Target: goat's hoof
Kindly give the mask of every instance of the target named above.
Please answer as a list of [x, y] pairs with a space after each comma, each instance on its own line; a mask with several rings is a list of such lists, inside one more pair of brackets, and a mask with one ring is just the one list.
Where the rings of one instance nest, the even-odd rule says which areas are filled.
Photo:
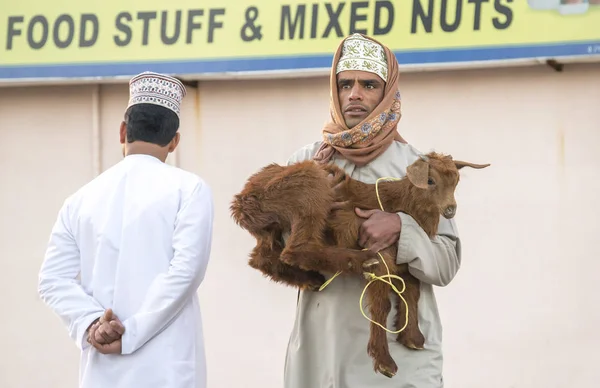
[[413, 350], [421, 350], [425, 349], [425, 347], [421, 345], [422, 346], [416, 345], [411, 342], [411, 343], [408, 344], [408, 347]]
[[378, 365], [378, 372], [385, 376], [389, 378], [391, 378], [395, 376], [397, 371], [397, 367], [389, 367], [382, 365]]
[[310, 290], [308, 291], [318, 292], [320, 289], [323, 283], [319, 284], [309, 284], [305, 286], [305, 289]]
[[424, 348], [423, 346], [419, 346], [411, 342], [411, 343], [406, 344], [406, 348], [407, 347], [413, 350], [423, 350]]
[[374, 258], [366, 261], [362, 264], [363, 269], [368, 270], [379, 264], [379, 260]]
[[379, 348], [370, 344], [368, 347], [368, 354], [372, 357], [374, 364], [374, 370], [379, 373], [389, 378], [391, 378], [397, 374], [398, 368], [395, 362], [391, 356], [388, 352], [374, 351]]
[[304, 285], [304, 289], [306, 289], [314, 292], [319, 291], [320, 287], [325, 283], [325, 278], [321, 275], [317, 275], [319, 276], [309, 278], [307, 282]]
[[417, 340], [402, 338], [398, 338], [398, 341], [404, 346], [409, 349], [416, 350], [423, 350], [424, 348], [424, 344], [425, 340], [423, 336], [419, 336], [421, 337], [416, 339]]

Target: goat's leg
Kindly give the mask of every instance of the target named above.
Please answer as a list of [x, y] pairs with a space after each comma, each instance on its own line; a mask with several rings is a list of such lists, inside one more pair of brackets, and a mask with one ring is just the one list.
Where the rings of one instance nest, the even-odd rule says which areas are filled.
[[280, 256], [283, 249], [280, 243], [275, 241], [269, 242], [261, 240], [253, 250], [249, 262], [250, 266], [262, 272], [274, 281], [304, 289], [308, 289], [316, 292], [325, 281], [324, 276], [316, 271], [305, 271], [300, 268], [292, 266], [281, 261]]
[[[367, 350], [374, 362], [374, 370], [390, 378], [394, 376], [397, 372], [398, 368], [390, 353], [387, 338], [386, 331], [376, 324], [370, 323], [370, 335]], [[387, 318], [391, 309], [390, 288], [386, 283], [376, 280], [371, 284], [367, 290], [367, 294], [370, 305], [369, 307], [372, 320], [379, 323], [385, 327], [387, 323]], [[383, 272], [377, 275], [383, 275]]]
[[304, 269], [325, 272], [343, 272], [361, 275], [365, 271], [371, 271], [380, 264], [378, 254], [372, 251], [360, 249], [356, 242], [356, 238], [351, 238], [358, 233], [353, 209], [337, 211], [333, 214], [327, 216], [322, 228], [320, 223], [316, 229], [313, 225], [298, 222], [292, 223], [292, 231], [287, 242], [287, 247], [282, 256], [282, 260]]
[[323, 236], [323, 231], [319, 228], [312, 229], [306, 224], [302, 225], [303, 229], [299, 226], [299, 222], [292, 225], [290, 236], [281, 255], [281, 260], [289, 265], [300, 268], [307, 271], [330, 272], [349, 272], [357, 274], [362, 274], [364, 270], [367, 270], [379, 264], [376, 253], [369, 251], [364, 251], [337, 247], [327, 246], [324, 241]]
[[323, 166], [323, 169], [329, 174], [333, 176], [331, 182], [332, 185], [334, 186], [340, 183], [345, 180], [346, 180], [347, 176], [347, 175], [343, 169], [334, 164], [328, 164]]
[[[408, 322], [406, 322], [406, 307], [403, 301], [396, 295], [397, 305], [397, 313], [395, 321], [396, 330], [399, 330], [406, 325], [405, 329], [398, 334], [397, 341], [409, 349], [419, 350], [424, 348], [425, 339], [419, 328], [418, 321], [418, 303], [420, 296], [420, 281], [407, 272], [401, 276], [406, 284], [406, 288], [403, 296], [408, 305]], [[396, 287], [402, 287], [396, 280], [395, 282]]]
[[287, 245], [281, 257], [282, 261], [293, 266], [297, 266], [306, 271], [333, 272], [341, 272], [358, 274], [362, 274], [364, 270], [369, 270], [373, 267], [378, 265], [376, 254], [370, 251], [362, 251], [343, 248], [330, 247], [315, 243], [306, 243], [304, 244], [291, 246]]

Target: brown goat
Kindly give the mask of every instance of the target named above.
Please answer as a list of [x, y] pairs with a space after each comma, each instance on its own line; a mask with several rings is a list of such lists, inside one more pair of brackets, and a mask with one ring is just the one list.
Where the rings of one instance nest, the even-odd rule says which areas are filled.
[[[376, 252], [361, 249], [358, 245], [358, 231], [363, 220], [355, 214], [354, 208], [373, 209], [380, 207], [374, 184], [366, 184], [351, 178], [335, 164], [319, 165], [312, 161], [303, 161], [289, 166], [269, 165], [250, 177], [241, 192], [235, 196], [230, 208], [235, 222], [256, 238], [257, 243], [250, 255], [249, 265], [276, 281], [316, 291], [326, 281], [320, 272], [336, 272], [359, 275], [371, 270], [377, 276], [387, 275], [386, 265], [379, 265], [379, 257]], [[459, 170], [464, 167], [483, 168], [488, 166], [452, 160], [452, 156], [446, 156], [432, 152], [420, 158], [407, 168], [406, 176], [400, 180], [380, 182], [377, 186], [382, 207], [385, 211], [394, 213], [403, 212], [412, 216], [431, 239], [437, 234], [440, 214], [449, 219], [455, 215], [456, 207], [454, 192], [459, 180]], [[420, 282], [408, 272], [408, 265], [396, 265], [397, 245], [393, 245], [380, 252], [392, 274], [401, 275], [406, 285], [404, 294], [408, 307], [408, 321], [405, 329], [398, 334], [397, 340], [408, 348], [422, 350], [425, 340], [418, 326], [418, 302], [420, 295]], [[374, 361], [374, 369], [389, 378], [396, 374], [397, 366], [390, 354], [385, 331], [372, 322], [367, 350]], [[375, 280], [366, 291], [371, 319], [384, 325], [391, 308], [389, 284]], [[406, 314], [405, 307], [397, 298], [396, 331], [403, 326], [401, 318]], [[331, 212], [333, 201], [347, 201], [342, 209]], [[332, 183], [341, 183], [337, 196], [332, 187]], [[282, 236], [285, 232], [291, 233], [284, 247]], [[400, 290], [401, 285], [390, 279]], [[334, 178], [332, 182], [328, 177], [331, 173]]]

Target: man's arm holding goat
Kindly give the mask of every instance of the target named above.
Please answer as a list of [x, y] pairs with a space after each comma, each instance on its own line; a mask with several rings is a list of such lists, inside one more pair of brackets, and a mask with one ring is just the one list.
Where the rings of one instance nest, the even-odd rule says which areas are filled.
[[423, 230], [411, 216], [404, 213], [398, 213], [401, 220], [401, 230], [398, 242], [397, 264], [408, 263], [410, 273], [423, 282], [442, 287], [448, 285], [453, 279], [460, 268], [461, 260], [461, 252], [460, 241], [454, 220], [450, 220], [440, 217], [438, 234], [431, 240]]
[[398, 249], [396, 263], [401, 264], [407, 263], [411, 274], [422, 282], [438, 286], [445, 286], [449, 284], [460, 268], [460, 242], [454, 221], [445, 219], [441, 216], [437, 235], [431, 240], [413, 217], [404, 213], [389, 213], [377, 209], [365, 210], [357, 209], [357, 215], [365, 219], [360, 228], [359, 237], [359, 245], [374, 251], [380, 251], [396, 243]]

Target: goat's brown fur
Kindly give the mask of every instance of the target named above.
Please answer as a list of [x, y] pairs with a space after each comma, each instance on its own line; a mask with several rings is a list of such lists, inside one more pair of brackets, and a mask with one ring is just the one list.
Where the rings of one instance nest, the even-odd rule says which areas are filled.
[[[230, 208], [235, 222], [254, 236], [258, 242], [250, 256], [249, 265], [276, 281], [316, 291], [325, 281], [321, 272], [338, 272], [359, 275], [368, 270], [379, 276], [387, 274], [386, 266], [379, 265], [379, 257], [376, 252], [361, 249], [358, 244], [358, 232], [363, 219], [357, 217], [353, 208], [378, 209], [379, 205], [374, 184], [366, 184], [351, 178], [341, 169], [333, 164], [319, 165], [312, 161], [306, 161], [286, 166], [271, 164], [249, 178], [242, 191], [234, 197]], [[429, 153], [408, 167], [406, 177], [396, 181], [385, 181], [378, 184], [379, 195], [384, 210], [393, 213], [403, 212], [412, 216], [431, 239], [436, 235], [440, 216], [453, 217], [455, 208], [454, 191], [459, 179], [459, 169], [465, 166], [483, 168], [488, 166], [455, 161], [451, 157], [435, 153]], [[396, 265], [397, 245], [393, 245], [380, 252], [392, 274], [401, 275], [406, 285], [404, 294], [409, 310], [407, 327], [396, 337], [400, 343], [411, 349], [422, 349], [426, 340], [418, 328], [418, 302], [420, 295], [420, 282], [409, 273], [407, 264]], [[368, 353], [374, 359], [374, 369], [389, 377], [395, 375], [397, 367], [389, 352], [385, 331], [375, 324], [371, 324]], [[371, 320], [384, 324], [391, 309], [389, 285], [376, 280], [367, 291]], [[405, 305], [397, 298], [396, 330], [404, 326]], [[330, 212], [333, 201], [347, 201], [347, 205], [341, 209]], [[343, 183], [340, 195], [336, 197], [331, 183]], [[285, 231], [291, 233], [284, 247], [282, 236]], [[401, 285], [394, 279], [395, 286], [400, 289]], [[328, 179], [328, 174], [333, 174], [333, 181]]]

